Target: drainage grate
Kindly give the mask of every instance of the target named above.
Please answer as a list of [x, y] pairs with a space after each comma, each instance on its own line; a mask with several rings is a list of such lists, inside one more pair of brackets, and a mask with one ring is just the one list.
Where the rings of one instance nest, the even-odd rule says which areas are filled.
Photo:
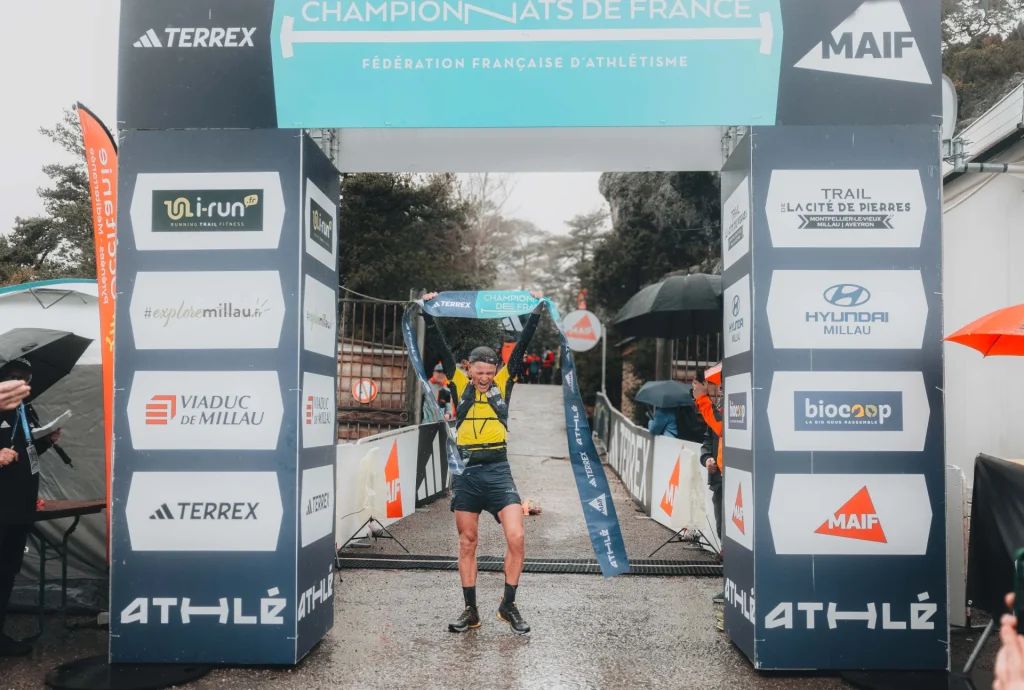
[[[341, 553], [339, 557], [340, 568], [345, 569], [428, 570], [456, 571], [458, 567], [457, 557], [401, 554], [357, 554]], [[631, 561], [631, 575], [644, 576], [711, 576], [718, 577], [722, 575], [722, 565], [706, 560], [675, 560], [641, 559]], [[523, 572], [532, 573], [565, 574], [600, 574], [600, 567], [595, 559], [526, 558]], [[503, 557], [483, 556], [478, 558], [478, 569], [485, 572], [501, 572], [503, 568]]]

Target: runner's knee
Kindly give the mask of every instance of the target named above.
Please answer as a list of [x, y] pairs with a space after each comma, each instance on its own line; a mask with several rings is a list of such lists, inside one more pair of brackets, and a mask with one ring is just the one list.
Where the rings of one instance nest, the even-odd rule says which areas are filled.
[[478, 535], [476, 531], [471, 532], [467, 531], [459, 534], [460, 544], [460, 550], [467, 552], [475, 552], [478, 541]]
[[524, 548], [524, 531], [523, 526], [509, 526], [505, 534], [509, 548], [513, 550], [522, 551]]

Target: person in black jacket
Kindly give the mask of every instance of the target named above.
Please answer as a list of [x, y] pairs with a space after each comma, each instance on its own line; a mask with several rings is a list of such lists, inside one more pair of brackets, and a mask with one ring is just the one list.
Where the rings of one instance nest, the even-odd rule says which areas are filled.
[[[718, 467], [717, 460], [719, 456], [719, 445], [722, 441], [719, 436], [710, 426], [706, 426], [703, 443], [701, 447], [701, 464], [708, 469], [708, 485], [712, 493], [712, 499], [715, 516], [717, 534], [720, 546], [722, 545], [723, 523], [723, 477]], [[714, 409], [716, 419], [721, 420], [723, 412], [721, 399]], [[724, 590], [712, 598], [715, 603], [724, 603]]]
[[[20, 570], [38, 498], [39, 477], [37, 464], [32, 463], [28, 450], [29, 441], [25, 429], [39, 428], [39, 420], [31, 404], [23, 404], [21, 400], [28, 395], [31, 378], [31, 366], [27, 360], [17, 359], [0, 367], [0, 385], [4, 389], [23, 391], [24, 395], [15, 402], [0, 397], [0, 656], [22, 656], [31, 653], [31, 645], [17, 641], [3, 634], [3, 625], [15, 578]], [[59, 431], [33, 442], [36, 453], [41, 454], [50, 448], [59, 438]]]

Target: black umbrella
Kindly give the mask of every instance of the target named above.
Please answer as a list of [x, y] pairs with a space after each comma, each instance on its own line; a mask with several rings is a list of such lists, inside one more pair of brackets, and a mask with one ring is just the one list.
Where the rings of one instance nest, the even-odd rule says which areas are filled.
[[721, 332], [723, 319], [721, 277], [716, 275], [695, 274], [671, 277], [641, 290], [629, 300], [611, 322], [623, 336], [678, 339], [694, 335], [716, 334]]
[[634, 397], [634, 401], [651, 405], [660, 408], [671, 408], [689, 406], [694, 406], [694, 401], [692, 395], [692, 385], [686, 384], [672, 380], [664, 380], [662, 381], [651, 381], [644, 384]]
[[32, 366], [31, 394], [27, 400], [34, 400], [60, 380], [69, 374], [77, 362], [92, 342], [89, 338], [82, 337], [66, 331], [32, 328], [17, 328], [0, 335], [0, 366], [18, 358], [27, 360]]

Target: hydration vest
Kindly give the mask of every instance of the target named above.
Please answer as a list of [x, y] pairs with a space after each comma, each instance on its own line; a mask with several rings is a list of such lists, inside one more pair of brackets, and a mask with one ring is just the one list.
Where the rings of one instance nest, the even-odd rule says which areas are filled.
[[[508, 401], [503, 397], [500, 388], [493, 382], [486, 394], [486, 402], [494, 412], [497, 421], [508, 430]], [[456, 431], [469, 419], [482, 419], [470, 417], [470, 413], [476, 404], [484, 404], [476, 399], [477, 389], [469, 382], [456, 408]], [[477, 444], [483, 447], [490, 447], [496, 444]], [[488, 417], [483, 419], [485, 424], [492, 419]], [[464, 448], [474, 448], [468, 445]]]

